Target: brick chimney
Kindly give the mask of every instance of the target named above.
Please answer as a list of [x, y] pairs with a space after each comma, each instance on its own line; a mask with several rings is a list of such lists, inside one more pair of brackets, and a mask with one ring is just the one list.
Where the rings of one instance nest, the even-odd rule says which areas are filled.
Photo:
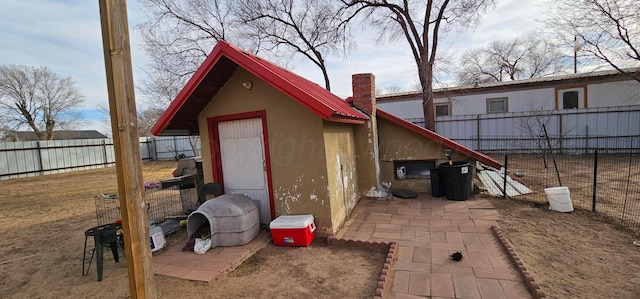
[[366, 73], [362, 74], [352, 74], [352, 87], [353, 97], [352, 97], [354, 106], [370, 116], [375, 116], [375, 109], [376, 104], [375, 95], [375, 76], [370, 73]]
[[375, 91], [375, 79], [374, 75], [370, 73], [364, 74], [356, 74], [352, 75], [353, 105], [368, 115], [369, 119], [366, 125], [354, 126], [354, 139], [356, 146], [356, 157], [358, 181], [358, 189], [360, 196], [375, 197], [382, 197], [385, 195], [380, 192], [381, 188], [379, 158], [377, 125]]

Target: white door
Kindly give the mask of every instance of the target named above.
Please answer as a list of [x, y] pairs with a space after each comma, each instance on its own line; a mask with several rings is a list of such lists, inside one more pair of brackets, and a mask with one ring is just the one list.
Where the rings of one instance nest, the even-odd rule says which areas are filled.
[[221, 153], [222, 170], [225, 192], [229, 194], [244, 194], [255, 200], [260, 202], [259, 210], [260, 210], [261, 223], [266, 224], [270, 223], [271, 219], [270, 214], [271, 208], [269, 202], [265, 156], [264, 151], [264, 138], [262, 128], [262, 119], [258, 118], [222, 122], [218, 124], [219, 138]]

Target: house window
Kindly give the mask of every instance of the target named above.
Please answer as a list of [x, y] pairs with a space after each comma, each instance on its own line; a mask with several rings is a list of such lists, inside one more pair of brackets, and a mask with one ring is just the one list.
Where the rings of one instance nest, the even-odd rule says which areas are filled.
[[567, 91], [562, 93], [562, 109], [575, 109], [579, 108], [579, 92], [577, 91]]
[[394, 176], [396, 180], [413, 179], [430, 178], [430, 170], [436, 167], [435, 164], [435, 160], [398, 160], [394, 162]]
[[576, 86], [574, 87], [556, 87], [555, 106], [556, 109], [579, 109], [588, 107], [587, 94], [587, 90], [586, 86]]
[[435, 105], [435, 116], [447, 116], [451, 115], [451, 104], [449, 103], [438, 103], [436, 104]]
[[507, 104], [508, 98], [491, 98], [487, 99], [487, 113], [503, 113], [508, 111], [508, 107]]

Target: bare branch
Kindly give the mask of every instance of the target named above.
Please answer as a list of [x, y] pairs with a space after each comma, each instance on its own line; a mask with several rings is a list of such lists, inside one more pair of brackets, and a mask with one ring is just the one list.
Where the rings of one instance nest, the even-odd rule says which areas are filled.
[[640, 76], [633, 72], [626, 72], [628, 68], [640, 66], [640, 11], [636, 0], [559, 0], [557, 1], [549, 1], [549, 5], [552, 9], [551, 18], [546, 23], [547, 27], [551, 28], [556, 35], [567, 44], [571, 43], [575, 36], [582, 46], [580, 53], [587, 59], [592, 59], [606, 64], [640, 82]]
[[235, 11], [236, 15], [249, 31], [255, 32], [264, 47], [293, 54], [300, 54], [320, 68], [324, 77], [326, 89], [330, 90], [330, 83], [325, 60], [326, 55], [333, 54], [345, 54], [350, 47], [350, 37], [347, 24], [342, 21], [340, 8], [330, 1], [314, 0], [301, 1], [289, 0], [250, 0], [239, 2]]
[[524, 39], [517, 39], [506, 41], [493, 41], [487, 47], [471, 49], [462, 55], [456, 75], [458, 82], [462, 84], [470, 84], [480, 82], [495, 82], [524, 79], [560, 73], [567, 67], [563, 56], [554, 45], [531, 34]]

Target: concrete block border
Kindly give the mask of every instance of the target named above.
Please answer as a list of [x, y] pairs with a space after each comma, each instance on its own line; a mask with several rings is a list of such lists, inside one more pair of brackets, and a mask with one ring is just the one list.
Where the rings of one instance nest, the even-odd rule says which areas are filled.
[[538, 299], [543, 298], [547, 298], [543, 291], [541, 290], [539, 285], [535, 281], [531, 274], [527, 270], [522, 261], [517, 255], [512, 246], [508, 242], [501, 229], [495, 225], [491, 226], [491, 230], [498, 239], [503, 248], [507, 254], [507, 255], [517, 270], [520, 274], [528, 288], [533, 298]]
[[347, 239], [340, 239], [333, 236], [328, 236], [327, 243], [332, 246], [356, 247], [377, 250], [386, 251], [387, 255], [379, 276], [375, 292], [374, 299], [385, 298], [388, 294], [390, 287], [391, 276], [393, 272], [392, 268], [396, 260], [397, 260], [398, 246], [396, 242], [376, 242]]

